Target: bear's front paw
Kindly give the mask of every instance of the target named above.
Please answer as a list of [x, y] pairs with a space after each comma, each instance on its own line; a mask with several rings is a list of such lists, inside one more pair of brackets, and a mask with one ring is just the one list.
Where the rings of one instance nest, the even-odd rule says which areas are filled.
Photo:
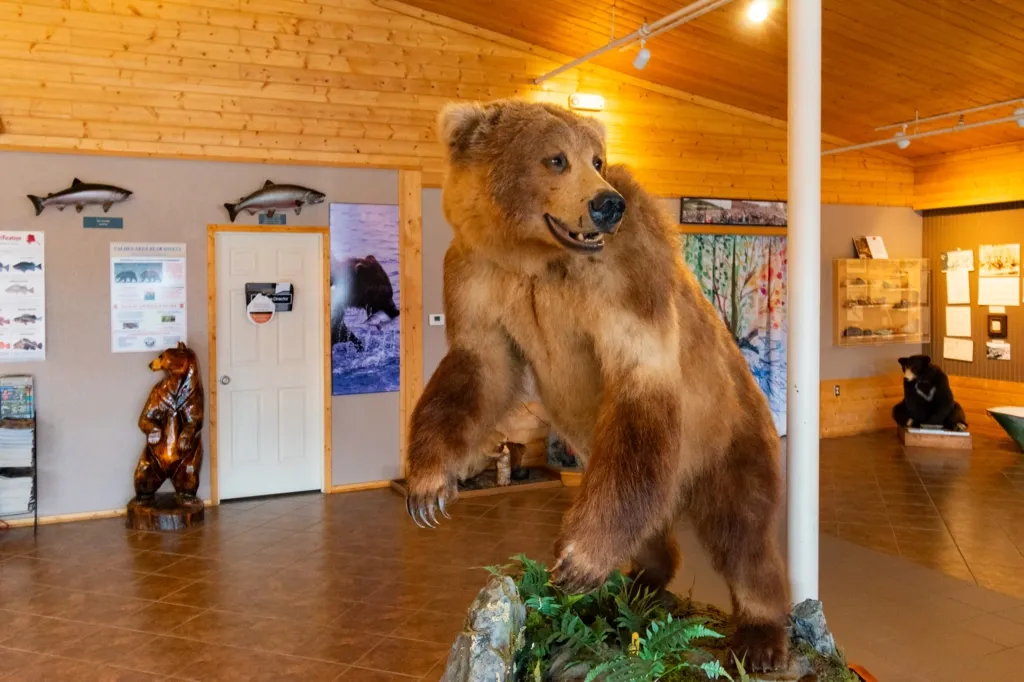
[[447, 505], [454, 501], [457, 495], [457, 484], [455, 478], [449, 476], [444, 472], [420, 472], [412, 471], [408, 477], [408, 490], [406, 498], [406, 505], [407, 511], [415, 523], [422, 528], [436, 528], [438, 524], [437, 511], [446, 518], [451, 518], [446, 509]]
[[560, 541], [556, 549], [557, 560], [551, 571], [551, 580], [556, 587], [568, 594], [581, 594], [590, 592], [599, 588], [605, 581], [612, 569], [600, 565], [586, 554], [575, 549], [573, 543]]
[[739, 627], [732, 638], [732, 650], [743, 663], [745, 669], [751, 672], [758, 673], [778, 671], [788, 664], [788, 652], [785, 629], [781, 625], [771, 624], [746, 624]]

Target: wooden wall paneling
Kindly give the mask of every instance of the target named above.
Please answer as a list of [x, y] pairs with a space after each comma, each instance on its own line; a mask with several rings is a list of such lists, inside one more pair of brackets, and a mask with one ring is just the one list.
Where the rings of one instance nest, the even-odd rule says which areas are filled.
[[[823, 127], [830, 133], [859, 142], [878, 139], [874, 126], [912, 118], [918, 109], [923, 116], [1022, 96], [1019, 74], [1024, 71], [1024, 7], [1018, 2], [979, 0], [970, 3], [923, 0], [823, 0]], [[786, 117], [786, 5], [780, 2], [766, 23], [755, 27], [744, 19], [745, 3], [733, 3], [662, 35], [649, 43], [654, 56], [642, 74], [657, 83], [779, 119]], [[508, 0], [406, 0], [416, 7], [494, 30], [547, 49], [581, 55], [608, 42], [615, 11], [615, 36], [621, 36], [680, 7], [670, 0], [550, 0], [542, 4]], [[907, 150], [890, 150], [905, 158], [1024, 139], [1024, 131], [1010, 124], [915, 141]], [[595, 63], [631, 75], [633, 50], [603, 54]], [[1013, 107], [992, 115], [1007, 115]]]
[[[275, 0], [194, 0], [168, 3], [155, 0], [0, 0], [0, 149], [280, 163], [421, 169], [425, 186], [440, 185], [442, 153], [433, 133], [438, 108], [449, 100], [519, 97], [564, 104], [573, 91], [595, 92], [607, 98], [606, 110], [599, 115], [610, 129], [610, 159], [630, 164], [652, 192], [668, 196], [697, 195], [782, 199], [786, 191], [786, 131], [781, 121], [603, 68], [575, 70], [539, 87], [531, 79], [564, 60], [565, 56], [386, 0], [279, 2]], [[874, 152], [833, 157], [823, 160], [824, 201], [907, 206], [913, 201], [913, 167], [896, 157]]]
[[1024, 200], [1024, 142], [926, 157], [917, 160], [915, 168], [915, 192], [914, 207], [919, 210], [1010, 202]]
[[422, 174], [418, 171], [399, 171], [399, 214], [400, 308], [400, 471], [404, 478], [406, 472], [409, 424], [414, 408], [423, 390], [423, 340], [422, 317], [423, 310], [422, 277]]
[[[820, 387], [820, 434], [822, 438], [843, 437], [887, 429], [896, 429], [891, 414], [892, 409], [903, 397], [902, 379], [898, 373], [863, 378], [822, 380]], [[841, 394], [835, 397], [835, 388], [838, 384]]]
[[[988, 307], [979, 305], [979, 246], [985, 244], [1020, 243], [1024, 240], [1024, 209], [1017, 210], [977, 211], [948, 215], [926, 215], [923, 221], [923, 256], [933, 264], [932, 288], [933, 294], [931, 344], [925, 347], [932, 359], [950, 375], [1011, 382], [1024, 382], [1024, 305], [1006, 306], [1008, 338], [1004, 339], [1011, 345], [1011, 361], [986, 359], [987, 323]], [[971, 293], [971, 329], [974, 346], [974, 362], [948, 361], [942, 357], [947, 297], [945, 275], [941, 272], [940, 259], [942, 253], [958, 249], [974, 250], [975, 271], [968, 274]]]
[[950, 384], [956, 399], [965, 410], [970, 432], [1009, 443], [1013, 442], [1002, 427], [986, 412], [987, 408], [1003, 406], [1024, 406], [1024, 383], [983, 379], [968, 377], [950, 376]]

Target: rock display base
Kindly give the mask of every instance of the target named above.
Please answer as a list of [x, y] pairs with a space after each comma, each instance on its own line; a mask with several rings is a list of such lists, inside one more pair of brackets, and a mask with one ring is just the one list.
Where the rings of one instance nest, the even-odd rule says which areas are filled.
[[197, 498], [182, 501], [175, 493], [160, 493], [149, 499], [136, 497], [128, 503], [126, 526], [134, 530], [157, 531], [174, 531], [181, 530], [201, 524], [205, 517], [203, 501]]
[[[534, 679], [523, 671], [515, 671], [514, 664], [518, 650], [532, 644], [525, 639], [527, 612], [513, 578], [494, 576], [479, 594], [469, 611], [464, 629], [453, 644], [442, 682], [511, 682]], [[770, 674], [749, 674], [743, 679], [752, 682], [859, 682], [862, 678], [850, 669], [827, 626], [820, 601], [807, 600], [795, 606], [790, 618], [790, 666], [786, 671]], [[734, 630], [728, 615], [713, 605], [675, 598], [676, 604], [672, 611], [676, 618], [700, 617], [707, 620], [707, 626], [725, 636], [702, 648], [730, 670], [737, 682], [741, 679], [733, 665], [729, 639]], [[553, 682], [583, 682], [589, 670], [575, 666], [568, 668], [553, 663], [549, 678]], [[665, 680], [694, 680], [707, 679], [699, 670], [688, 671], [689, 677], [666, 677]], [[558, 655], [552, 651], [552, 661]]]

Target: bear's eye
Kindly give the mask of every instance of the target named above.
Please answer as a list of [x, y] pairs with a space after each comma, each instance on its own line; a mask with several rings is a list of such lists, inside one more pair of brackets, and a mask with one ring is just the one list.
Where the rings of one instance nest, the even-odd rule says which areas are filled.
[[559, 154], [545, 160], [546, 165], [557, 173], [561, 173], [568, 169], [568, 161], [564, 153]]
[[599, 172], [603, 169], [603, 160], [599, 157], [595, 156], [593, 160], [593, 165], [595, 169]]

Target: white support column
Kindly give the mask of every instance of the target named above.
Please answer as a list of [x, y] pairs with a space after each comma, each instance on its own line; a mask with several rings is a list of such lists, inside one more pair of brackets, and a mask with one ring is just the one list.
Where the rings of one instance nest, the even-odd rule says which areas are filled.
[[787, 424], [788, 558], [792, 598], [795, 602], [818, 597], [819, 469], [819, 403], [821, 323], [821, 78], [822, 0], [788, 0], [788, 254], [788, 294], [789, 298]]

